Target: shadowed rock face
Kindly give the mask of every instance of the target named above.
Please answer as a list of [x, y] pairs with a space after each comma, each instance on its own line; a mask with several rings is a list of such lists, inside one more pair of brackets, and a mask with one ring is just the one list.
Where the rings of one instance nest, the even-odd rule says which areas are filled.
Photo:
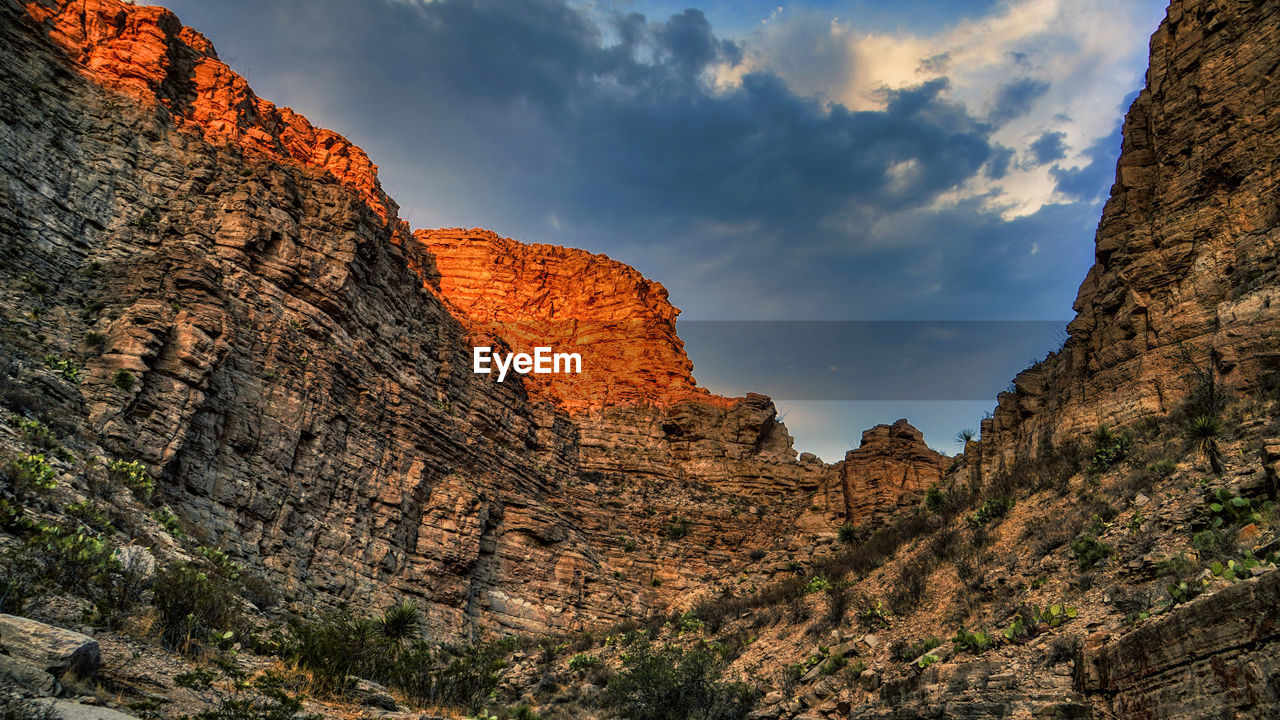
[[890, 425], [878, 425], [864, 432], [859, 447], [848, 452], [843, 462], [838, 464], [840, 487], [845, 507], [845, 516], [859, 523], [877, 512], [896, 508], [900, 499], [914, 503], [931, 484], [940, 482], [949, 463], [949, 458], [927, 447], [921, 433], [903, 418]]
[[[521, 244], [481, 232], [409, 233], [363, 152], [342, 138], [258, 97], [220, 61], [207, 41], [167, 11], [106, 0], [1, 2], [0, 81], [7, 93], [0, 131], [0, 291], [6, 313], [3, 350], [29, 362], [51, 354], [83, 366], [84, 382], [60, 390], [65, 428], [117, 457], [143, 460], [159, 477], [162, 496], [201, 537], [267, 577], [299, 610], [355, 598], [372, 606], [407, 597], [420, 600], [433, 633], [454, 639], [483, 630], [538, 633], [598, 625], [697, 600], [749, 570], [762, 583], [826, 546], [847, 509], [839, 503], [822, 506], [836, 475], [813, 457], [798, 458], [769, 398], [723, 399], [696, 387], [663, 288], [623, 265], [580, 251]], [[607, 361], [608, 374], [560, 384], [473, 375], [470, 348], [485, 338], [504, 344], [580, 344]], [[34, 276], [53, 288], [37, 299], [25, 287]], [[106, 338], [100, 350], [84, 341], [91, 332]]]
[[982, 425], [981, 466], [990, 474], [1017, 457], [1035, 453], [1041, 443], [1080, 434], [1101, 424], [1125, 423], [1176, 407], [1189, 392], [1184, 378], [1194, 362], [1232, 389], [1249, 390], [1280, 369], [1280, 203], [1280, 176], [1275, 169], [1280, 150], [1280, 89], [1272, 76], [1280, 58], [1280, 6], [1272, 2], [1174, 2], [1152, 40], [1147, 84], [1128, 112], [1116, 178], [1096, 235], [1096, 262], [1081, 285], [1068, 341], [1060, 352], [1016, 377], [1016, 393], [1001, 393], [996, 413]]

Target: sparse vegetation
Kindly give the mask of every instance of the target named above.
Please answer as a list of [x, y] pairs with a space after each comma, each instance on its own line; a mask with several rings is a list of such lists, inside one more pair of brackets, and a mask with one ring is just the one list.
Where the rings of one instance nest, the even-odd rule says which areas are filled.
[[122, 368], [116, 371], [112, 377], [112, 385], [121, 390], [127, 392], [133, 389], [136, 379], [132, 372], [126, 369]]
[[1102, 542], [1092, 535], [1086, 534], [1076, 539], [1071, 546], [1079, 569], [1083, 571], [1091, 568], [1103, 560], [1112, 555], [1113, 551], [1112, 547]]
[[671, 645], [658, 646], [646, 639], [636, 643], [623, 655], [622, 668], [608, 683], [606, 695], [608, 702], [624, 717], [634, 720], [735, 720], [745, 717], [751, 708], [757, 692], [745, 683], [727, 682], [720, 680], [725, 660], [719, 649], [711, 645], [699, 643], [687, 649]]

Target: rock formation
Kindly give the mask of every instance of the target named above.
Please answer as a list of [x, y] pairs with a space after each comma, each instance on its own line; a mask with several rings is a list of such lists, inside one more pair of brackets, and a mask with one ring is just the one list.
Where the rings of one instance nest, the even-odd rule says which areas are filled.
[[529, 376], [532, 393], [576, 414], [591, 409], [639, 403], [667, 404], [690, 398], [724, 406], [731, 402], [698, 388], [692, 374], [693, 367], [676, 332], [675, 321], [679, 311], [669, 303], [666, 289], [623, 264], [601, 255], [556, 246], [520, 243], [483, 230], [418, 230], [413, 235], [434, 258], [436, 274], [428, 279], [473, 331], [503, 338], [515, 351], [530, 352], [538, 345], [583, 355], [582, 374]]
[[864, 432], [859, 447], [848, 451], [843, 462], [837, 464], [840, 489], [844, 506], [844, 516], [855, 521], [862, 521], [876, 513], [897, 508], [900, 501], [916, 503], [929, 486], [940, 482], [950, 462], [949, 458], [927, 447], [921, 432], [909, 424], [905, 418], [890, 425], [878, 425]]
[[1279, 100], [1272, 72], [1280, 58], [1280, 8], [1271, 2], [1243, 3], [1216, 0], [1194, 3], [1172, 2], [1166, 19], [1152, 37], [1147, 84], [1128, 111], [1115, 181], [1096, 234], [1096, 261], [1080, 287], [1068, 341], [1060, 351], [1015, 378], [1015, 392], [1001, 393], [994, 417], [982, 423], [981, 465], [988, 474], [1020, 456], [1034, 455], [1042, 444], [1081, 434], [1101, 424], [1121, 424], [1175, 408], [1191, 392], [1186, 376], [1198, 369], [1235, 391], [1249, 391], [1280, 370], [1280, 277], [1275, 260], [1280, 251], [1280, 213], [1276, 200], [1280, 187], [1273, 159], [1280, 148], [1280, 116], [1269, 110]]
[[[479, 231], [407, 231], [365, 154], [346, 140], [260, 98], [219, 59], [209, 43], [167, 11], [109, 0], [5, 1], [0, 81], [15, 100], [4, 107], [0, 152], [6, 334], [17, 357], [57, 356], [83, 365], [83, 383], [57, 389], [62, 420], [116, 456], [140, 460], [159, 476], [164, 497], [208, 544], [223, 546], [303, 607], [359, 597], [374, 605], [405, 596], [422, 600], [433, 632], [456, 637], [486, 629], [527, 632], [577, 628], [644, 614], [713, 590], [750, 565], [760, 582], [828, 545], [849, 508], [822, 505], [836, 472], [810, 456], [799, 458], [767, 397], [719, 398], [696, 386], [665, 289], [625, 265], [581, 251], [519, 243]], [[523, 350], [530, 344], [583, 349], [584, 375], [495, 379], [471, 373], [470, 348], [484, 341]], [[52, 287], [33, 296], [31, 277]]]

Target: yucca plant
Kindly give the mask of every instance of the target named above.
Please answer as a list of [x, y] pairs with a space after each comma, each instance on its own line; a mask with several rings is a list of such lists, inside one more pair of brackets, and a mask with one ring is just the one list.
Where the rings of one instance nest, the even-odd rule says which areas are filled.
[[1186, 436], [1192, 443], [1194, 448], [1203, 455], [1209, 463], [1213, 474], [1221, 475], [1223, 471], [1221, 451], [1218, 438], [1222, 431], [1222, 420], [1216, 415], [1200, 415], [1191, 419], [1186, 428]]
[[397, 647], [415, 636], [421, 623], [421, 616], [418, 606], [414, 603], [406, 601], [392, 607], [385, 612], [378, 622], [378, 629], [381, 635]]

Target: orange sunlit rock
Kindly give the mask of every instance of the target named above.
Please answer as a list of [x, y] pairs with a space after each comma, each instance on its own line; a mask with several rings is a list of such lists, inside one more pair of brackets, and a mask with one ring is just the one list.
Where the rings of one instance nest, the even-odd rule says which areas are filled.
[[171, 11], [158, 7], [137, 6], [116, 0], [65, 0], [51, 6], [33, 1], [26, 4], [27, 14], [44, 25], [49, 36], [96, 82], [163, 109], [177, 126], [198, 131], [208, 142], [229, 144], [276, 161], [288, 161], [327, 172], [338, 181], [358, 191], [367, 204], [385, 220], [395, 219], [397, 208], [381, 189], [375, 166], [364, 151], [339, 134], [312, 125], [305, 117], [256, 96], [245, 80], [219, 59], [211, 43], [200, 33], [183, 25]]
[[667, 290], [629, 266], [599, 254], [544, 244], [524, 244], [481, 229], [416, 230], [415, 237], [435, 258], [436, 274], [430, 281], [476, 333], [503, 337], [515, 351], [530, 352], [539, 345], [582, 355], [582, 374], [526, 375], [526, 385], [535, 395], [552, 401], [571, 412], [635, 403], [668, 404], [684, 400], [699, 400], [723, 406], [737, 402], [699, 389], [692, 375], [693, 367], [676, 332], [677, 309], [669, 303]]

